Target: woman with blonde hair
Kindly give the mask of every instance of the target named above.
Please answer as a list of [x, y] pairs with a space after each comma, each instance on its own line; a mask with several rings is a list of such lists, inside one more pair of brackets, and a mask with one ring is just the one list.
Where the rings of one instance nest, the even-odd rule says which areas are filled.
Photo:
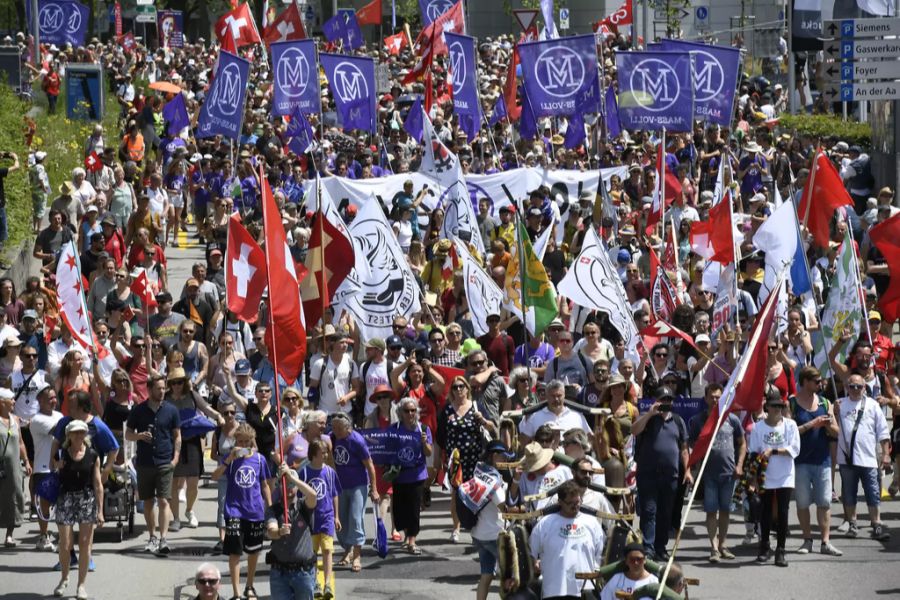
[[407, 260], [411, 269], [416, 275], [421, 276], [427, 262], [422, 241], [415, 239], [410, 242], [410, 245]]
[[[59, 398], [68, 399], [70, 392], [78, 390], [89, 392], [91, 386], [91, 379], [89, 373], [82, 370], [83, 356], [80, 350], [75, 349], [67, 351], [62, 360], [57, 374], [55, 387]], [[93, 407], [96, 415], [102, 414], [102, 408], [99, 404], [98, 398], [94, 396]], [[68, 416], [68, 405], [64, 403], [61, 410], [64, 416]]]
[[72, 420], [66, 426], [59, 471], [60, 488], [56, 508], [56, 521], [59, 531], [59, 560], [61, 568], [60, 581], [52, 595], [62, 597], [67, 587], [70, 568], [70, 551], [74, 525], [79, 524], [78, 543], [79, 547], [78, 582], [76, 596], [77, 600], [87, 600], [88, 596], [85, 590], [85, 582], [88, 571], [95, 522], [100, 527], [103, 523], [103, 487], [101, 482], [99, 454], [91, 448], [87, 423], [81, 420]]

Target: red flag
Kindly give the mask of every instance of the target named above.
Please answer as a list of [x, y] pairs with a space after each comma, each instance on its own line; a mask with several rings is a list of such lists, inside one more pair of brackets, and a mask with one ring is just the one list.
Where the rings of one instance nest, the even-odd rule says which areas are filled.
[[879, 307], [885, 321], [894, 322], [900, 315], [900, 213], [872, 227], [869, 232], [870, 239], [884, 257], [888, 267], [890, 276], [887, 290], [879, 297]]
[[136, 41], [133, 32], [128, 32], [118, 38], [119, 43], [121, 44], [123, 49], [125, 53], [129, 53], [133, 52], [136, 46]]
[[744, 350], [738, 363], [731, 375], [719, 402], [711, 411], [691, 452], [690, 465], [699, 462], [708, 450], [720, 415], [726, 415], [735, 411], [758, 411], [763, 403], [763, 395], [767, 381], [768, 341], [775, 317], [780, 289], [784, 284], [784, 280], [780, 280], [769, 296], [757, 316], [750, 334], [749, 342]]
[[267, 45], [275, 42], [301, 40], [307, 38], [301, 16], [298, 8], [296, 2], [292, 2], [287, 8], [264, 29], [263, 37]]
[[604, 26], [613, 31], [618, 32], [618, 28], [621, 26], [633, 25], [633, 15], [632, 0], [626, 0], [615, 12], [598, 22], [594, 23], [593, 28], [595, 32], [599, 29]]
[[418, 60], [402, 81], [404, 85], [412, 83], [424, 77], [427, 72], [429, 72], [433, 61], [433, 43], [434, 45], [433, 29], [431, 29], [430, 34], [423, 38], [421, 34], [417, 39], [414, 46], [416, 55], [418, 56]]
[[391, 36], [384, 39], [384, 45], [390, 55], [396, 56], [400, 54], [403, 48], [407, 48], [409, 44], [406, 35], [402, 32]]
[[465, 34], [465, 21], [463, 7], [463, 0], [459, 0], [449, 9], [442, 14], [429, 25], [422, 30], [416, 40], [417, 45], [422, 41], [426, 39], [432, 39], [431, 44], [434, 56], [444, 55], [448, 53], [447, 46], [443, 34], [446, 32]]
[[807, 178], [798, 210], [798, 216], [802, 225], [806, 226], [812, 235], [815, 243], [822, 248], [827, 248], [830, 237], [829, 232], [830, 222], [836, 209], [842, 206], [853, 205], [853, 201], [846, 190], [839, 174], [832, 163], [824, 153], [817, 152], [814, 169]]
[[[675, 174], [666, 169], [665, 137], [663, 137], [657, 156], [657, 189], [654, 193], [653, 202], [647, 221], [645, 230], [647, 235], [651, 235], [658, 224], [662, 219], [665, 208], [669, 207], [678, 195], [682, 193], [682, 186]], [[661, 194], [664, 202], [660, 198]]]
[[[220, 51], [225, 51], [237, 56], [239, 55], [237, 47], [233, 36], [230, 30], [226, 30], [226, 32], [222, 39]], [[217, 56], [215, 65], [211, 72], [211, 78], [218, 69], [218, 56]], [[210, 84], [212, 80], [210, 79]]]
[[45, 313], [44, 318], [44, 336], [45, 344], [50, 344], [55, 329], [57, 325], [59, 320], [56, 316], [49, 314]]
[[727, 191], [723, 200], [709, 211], [709, 219], [704, 222], [696, 222], [691, 225], [691, 247], [695, 253], [707, 259], [723, 263], [735, 262], [734, 243], [734, 229], [732, 219], [732, 203], [729, 190]]
[[322, 317], [323, 308], [330, 304], [331, 295], [341, 284], [353, 268], [355, 262], [353, 245], [345, 225], [333, 206], [327, 198], [328, 206], [324, 207], [324, 218], [321, 210], [316, 214], [310, 226], [311, 230], [305, 267], [312, 276], [303, 278], [300, 285], [307, 330], [316, 325]]
[[680, 302], [678, 296], [671, 283], [664, 269], [661, 267], [659, 259], [655, 251], [650, 246], [650, 280], [651, 294], [650, 303], [653, 316], [659, 319], [672, 319], [675, 309]]
[[145, 309], [156, 308], [158, 304], [155, 298], [152, 285], [147, 276], [146, 271], [142, 271], [138, 277], [133, 280], [130, 287], [131, 291], [139, 297], [144, 304]]
[[216, 22], [215, 31], [220, 44], [224, 45], [227, 38], [227, 34], [229, 31], [237, 48], [261, 42], [254, 19], [247, 3], [244, 3], [235, 9], [226, 13]]
[[645, 335], [660, 338], [664, 337], [679, 338], [687, 343], [692, 347], [696, 348], [694, 340], [690, 335], [661, 318], [660, 318], [640, 331], [641, 335]]
[[85, 158], [84, 165], [85, 169], [89, 172], [96, 172], [101, 170], [103, 166], [102, 162], [99, 155], [95, 151], [91, 151], [91, 153]]
[[234, 213], [229, 220], [228, 228], [225, 266], [226, 272], [226, 298], [228, 310], [236, 314], [240, 320], [253, 323], [257, 320], [260, 302], [266, 285], [265, 256], [262, 250], [242, 224], [238, 213]]
[[262, 188], [262, 201], [265, 238], [265, 261], [267, 268], [270, 322], [266, 331], [266, 342], [270, 352], [270, 358], [281, 376], [290, 384], [296, 380], [303, 366], [307, 344], [306, 333], [301, 322], [301, 306], [298, 281], [294, 265], [287, 243], [281, 217], [264, 173], [260, 172], [260, 179], [263, 183]]
[[360, 8], [356, 13], [356, 17], [359, 25], [380, 25], [382, 21], [382, 0], [372, 0], [372, 1]]
[[510, 122], [515, 122], [520, 118], [522, 109], [517, 103], [517, 89], [516, 70], [519, 60], [518, 49], [514, 46], [508, 66], [507, 76], [504, 87], [504, 95], [508, 118]]
[[434, 92], [432, 72], [430, 68], [425, 75], [424, 111], [429, 114], [431, 113], [431, 109], [434, 103]]

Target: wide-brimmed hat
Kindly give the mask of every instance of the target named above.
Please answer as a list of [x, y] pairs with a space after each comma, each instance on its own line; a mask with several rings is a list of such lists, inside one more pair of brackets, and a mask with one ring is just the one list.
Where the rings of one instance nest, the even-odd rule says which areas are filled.
[[756, 142], [752, 141], [747, 143], [744, 147], [745, 151], [753, 153], [758, 153], [762, 151], [761, 147], [756, 143]]
[[181, 367], [176, 367], [170, 371], [167, 375], [167, 382], [180, 379], [185, 380], [187, 379], [187, 375], [185, 370]]
[[384, 394], [389, 394], [392, 400], [396, 400], [397, 395], [393, 388], [385, 384], [379, 384], [373, 389], [371, 394], [369, 398], [369, 401], [374, 403], [377, 396]]
[[72, 195], [75, 191], [74, 185], [70, 181], [66, 181], [59, 185], [58, 190], [60, 194], [65, 196]]
[[531, 442], [526, 446], [524, 456], [521, 465], [524, 472], [529, 473], [534, 472], [546, 466], [552, 459], [554, 452], [552, 449], [544, 448], [537, 442]]

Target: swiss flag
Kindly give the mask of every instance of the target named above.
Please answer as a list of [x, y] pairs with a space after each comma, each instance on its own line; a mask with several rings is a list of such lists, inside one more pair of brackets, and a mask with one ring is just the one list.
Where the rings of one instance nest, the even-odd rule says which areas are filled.
[[365, 5], [356, 12], [357, 21], [360, 26], [367, 25], [380, 25], [382, 21], [382, 0], [373, 0]]
[[268, 273], [269, 303], [269, 321], [266, 331], [266, 343], [270, 352], [269, 356], [279, 373], [288, 384], [292, 384], [300, 374], [305, 359], [307, 343], [306, 333], [301, 322], [301, 305], [298, 280], [295, 267], [288, 247], [282, 220], [265, 175], [260, 168], [259, 178], [262, 183], [262, 202], [265, 237], [265, 261]]
[[645, 231], [647, 235], [651, 235], [656, 227], [662, 219], [665, 208], [671, 205], [677, 196], [682, 193], [682, 185], [678, 180], [676, 174], [666, 169], [665, 135], [664, 135], [657, 154], [657, 179], [658, 186], [654, 193], [650, 212], [648, 216]]
[[119, 43], [122, 45], [123, 50], [127, 53], [133, 52], [136, 47], [136, 41], [133, 32], [128, 32], [118, 38]]
[[407, 38], [404, 32], [400, 32], [400, 33], [390, 36], [384, 39], [384, 45], [390, 55], [399, 55], [404, 48], [408, 47], [409, 43]]
[[798, 209], [798, 216], [801, 224], [808, 228], [817, 246], [827, 248], [829, 240], [829, 225], [836, 209], [842, 206], [854, 204], [845, 188], [840, 176], [834, 166], [825, 154], [818, 151], [816, 157], [814, 170], [808, 177]]
[[732, 202], [729, 190], [718, 205], [709, 210], [709, 220], [692, 223], [690, 236], [692, 251], [706, 259], [728, 264], [735, 261], [734, 240], [734, 229], [732, 217]]
[[153, 292], [153, 288], [147, 276], [146, 271], [142, 271], [139, 276], [135, 278], [130, 287], [132, 292], [142, 299], [146, 310], [157, 307], [158, 305]]
[[448, 32], [461, 34], [465, 34], [465, 23], [463, 7], [463, 0], [459, 0], [456, 4], [442, 14], [429, 25], [421, 31], [416, 41], [417, 45], [422, 41], [426, 39], [431, 39], [432, 53], [436, 56], [447, 54], [448, 50], [443, 33]]
[[236, 314], [240, 320], [252, 323], [257, 320], [259, 307], [266, 284], [265, 255], [257, 243], [242, 224], [238, 213], [234, 213], [229, 220], [227, 236], [226, 259], [225, 265], [226, 273], [226, 300], [228, 310]]
[[263, 37], [267, 45], [277, 42], [301, 40], [307, 38], [301, 16], [298, 8], [296, 2], [292, 2], [287, 8], [264, 29]]
[[690, 335], [664, 320], [660, 318], [640, 331], [641, 335], [652, 336], [658, 338], [668, 337], [671, 338], [678, 338], [686, 342], [692, 347], [696, 348], [694, 340]]
[[224, 45], [229, 32], [233, 40], [234, 44], [236, 48], [261, 42], [259, 34], [248, 4], [244, 3], [233, 10], [226, 13], [216, 22], [215, 31], [220, 44]]
[[300, 287], [307, 329], [314, 327], [322, 317], [323, 309], [330, 304], [331, 296], [349, 274], [355, 263], [354, 249], [346, 227], [329, 198], [325, 200], [323, 210], [317, 212], [310, 226], [311, 232], [305, 266], [311, 277], [302, 278]]
[[401, 82], [405, 85], [412, 83], [424, 77], [430, 70], [434, 58], [433, 47], [434, 41], [433, 34], [434, 30], [429, 26], [426, 30], [430, 29], [429, 35], [423, 38], [421, 34], [417, 39], [415, 45], [415, 51], [418, 57], [417, 61], [413, 67]]
[[85, 159], [84, 164], [84, 168], [89, 172], [96, 172], [101, 170], [103, 166], [102, 162], [99, 155], [95, 151], [91, 151], [89, 155]]

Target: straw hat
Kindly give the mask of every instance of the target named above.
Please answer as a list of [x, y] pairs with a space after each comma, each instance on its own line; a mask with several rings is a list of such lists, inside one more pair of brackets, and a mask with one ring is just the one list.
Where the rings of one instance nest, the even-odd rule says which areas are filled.
[[537, 471], [549, 464], [553, 456], [554, 452], [552, 449], [544, 448], [537, 442], [531, 442], [525, 447], [525, 451], [522, 463], [522, 467], [523, 471], [529, 473]]

